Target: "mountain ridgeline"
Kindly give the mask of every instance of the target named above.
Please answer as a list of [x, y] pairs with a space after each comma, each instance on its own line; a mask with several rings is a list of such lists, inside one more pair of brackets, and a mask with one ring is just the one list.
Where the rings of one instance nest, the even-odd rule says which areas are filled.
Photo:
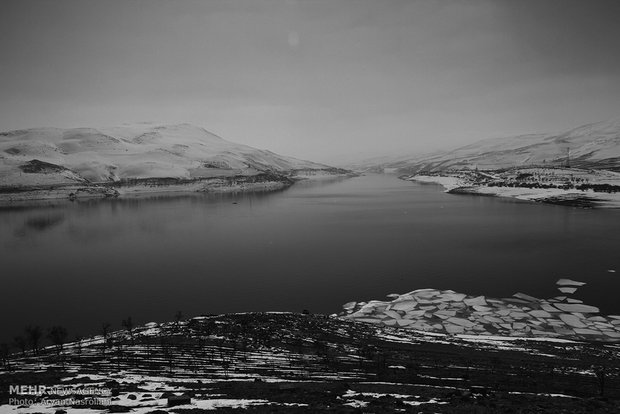
[[543, 167], [564, 167], [568, 166], [587, 169], [600, 169], [620, 171], [620, 119], [612, 121], [602, 122], [585, 125], [562, 133], [521, 135], [510, 137], [487, 139], [450, 151], [410, 157], [386, 158], [371, 160], [358, 164], [355, 168], [380, 172], [387, 171], [402, 174], [438, 173], [444, 171], [468, 169], [495, 170], [536, 166]]
[[[167, 125], [137, 124], [139, 125], [99, 128], [75, 128], [71, 129], [43, 128], [20, 130], [0, 133], [0, 189], [4, 192], [21, 193], [30, 189], [47, 189], [73, 185], [90, 187], [99, 186], [107, 187], [125, 184], [135, 185], [139, 183], [156, 184], [186, 184], [217, 180], [219, 188], [229, 184], [267, 182], [289, 183], [295, 177], [306, 176], [343, 174], [347, 171], [316, 163], [283, 156], [267, 151], [227, 141], [199, 127], [187, 124]], [[204, 188], [194, 186], [191, 190]]]

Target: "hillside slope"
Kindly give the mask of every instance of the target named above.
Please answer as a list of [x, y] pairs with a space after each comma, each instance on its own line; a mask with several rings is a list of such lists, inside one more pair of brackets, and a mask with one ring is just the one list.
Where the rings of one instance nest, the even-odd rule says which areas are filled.
[[[0, 366], [0, 412], [13, 413], [163, 413], [280, 413], [388, 413], [401, 412], [470, 413], [616, 413], [620, 397], [620, 359], [615, 345], [570, 341], [538, 341], [510, 340], [500, 337], [476, 337], [468, 339], [350, 321], [332, 317], [277, 312], [195, 317], [187, 321], [148, 324], [126, 331], [119, 331], [34, 351], [26, 350], [7, 355]], [[20, 394], [10, 390], [14, 384], [39, 384], [46, 387], [45, 395]]]
[[324, 165], [282, 156], [266, 151], [227, 141], [199, 127], [187, 124], [154, 126], [144, 125], [103, 128], [77, 128], [73, 129], [39, 128], [0, 133], [0, 159], [3, 165], [21, 164], [34, 159], [62, 166], [73, 171], [91, 182], [97, 182], [131, 178], [175, 177], [180, 178], [211, 175], [225, 175], [225, 171], [248, 173], [256, 171], [287, 171], [299, 169], [323, 169], [328, 167]]
[[0, 133], [0, 189], [14, 193], [36, 188], [40, 196], [44, 190], [66, 186], [87, 186], [92, 190], [96, 185], [109, 187], [116, 183], [132, 184], [148, 182], [149, 186], [143, 186], [138, 191], [155, 186], [159, 187], [183, 184], [185, 190], [199, 191], [204, 187], [188, 186], [202, 180], [221, 179], [220, 187], [238, 183], [239, 179], [252, 183], [274, 181], [287, 182], [288, 178], [298, 175], [335, 174], [344, 172], [325, 165], [283, 156], [267, 151], [227, 141], [199, 127], [187, 124], [166, 125], [140, 124], [139, 125], [99, 128], [76, 128], [72, 129], [40, 128], [13, 131]]
[[483, 140], [451, 151], [398, 159], [382, 160], [378, 163], [371, 160], [365, 164], [365, 168], [377, 170], [392, 170], [403, 173], [436, 172], [468, 168], [472, 169], [493, 170], [518, 167], [537, 166], [564, 166], [569, 162], [572, 167], [615, 170], [620, 171], [620, 118], [616, 120], [589, 124], [561, 133], [549, 134], [532, 134]]

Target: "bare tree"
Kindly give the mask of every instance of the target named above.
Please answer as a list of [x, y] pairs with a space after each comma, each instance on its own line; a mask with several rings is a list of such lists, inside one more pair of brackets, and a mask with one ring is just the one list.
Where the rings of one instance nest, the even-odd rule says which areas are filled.
[[40, 340], [42, 336], [42, 331], [40, 327], [38, 326], [27, 326], [25, 330], [29, 341], [32, 348], [35, 354], [38, 354], [38, 352]]
[[77, 353], [80, 354], [81, 354], [82, 350], [82, 337], [78, 335], [75, 336], [75, 341], [77, 345]]
[[105, 351], [107, 347], [109, 332], [111, 325], [107, 322], [103, 322], [101, 326], [101, 330], [103, 338], [102, 353], [105, 354]]
[[172, 347], [171, 343], [166, 337], [162, 336], [160, 339], [160, 347], [161, 347], [164, 359], [168, 362], [168, 365], [170, 373], [172, 373], [174, 364], [174, 356], [171, 347]]
[[175, 326], [177, 330], [180, 328], [180, 323], [183, 319], [184, 315], [183, 314], [180, 310], [176, 312], [175, 317]]
[[133, 322], [131, 316], [128, 317], [122, 321], [122, 325], [128, 332], [131, 338], [132, 344], [134, 343], [133, 329], [134, 327]]
[[65, 342], [68, 335], [67, 331], [64, 327], [60, 326], [53, 326], [49, 331], [47, 336], [52, 342], [56, 346], [56, 350], [57, 354], [61, 353]]
[[27, 347], [27, 343], [26, 339], [22, 336], [16, 336], [14, 339], [14, 341], [15, 345], [19, 348], [22, 354], [22, 356], [25, 356], [26, 351]]
[[603, 397], [604, 395], [605, 387], [606, 371], [604, 366], [599, 366], [595, 367], [595, 374], [597, 377], [599, 381], [599, 388], [600, 396]]
[[0, 344], [0, 357], [3, 366], [10, 370], [9, 358], [10, 352], [10, 348], [8, 344], [7, 343], [4, 343]]

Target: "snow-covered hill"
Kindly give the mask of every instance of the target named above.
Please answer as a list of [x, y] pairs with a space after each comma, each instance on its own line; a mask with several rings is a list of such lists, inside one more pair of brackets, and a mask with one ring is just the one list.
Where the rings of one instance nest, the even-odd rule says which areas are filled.
[[568, 163], [575, 167], [615, 170], [620, 170], [620, 118], [616, 120], [589, 124], [562, 133], [521, 135], [512, 137], [496, 138], [484, 140], [447, 152], [388, 160], [370, 160], [363, 165], [367, 169], [395, 171], [404, 173], [435, 172], [468, 168], [476, 168], [488, 170], [530, 166], [564, 166]]
[[[201, 316], [186, 320], [148, 324], [65, 343], [63, 337], [44, 349], [39, 346], [11, 348], [4, 344], [0, 368], [0, 393], [0, 413], [88, 414], [113, 413], [264, 413], [287, 414], [372, 412], [378, 414], [402, 412], [474, 413], [542, 412], [557, 413], [617, 413], [620, 400], [620, 355], [615, 344], [554, 338], [534, 338], [438, 333], [320, 315], [275, 312]], [[529, 296], [521, 294], [510, 299], [513, 303], [525, 308]], [[535, 316], [515, 311], [515, 316], [539, 322]], [[465, 305], [462, 309], [442, 312], [450, 314], [482, 305]], [[375, 309], [383, 305], [371, 300], [365, 307]], [[515, 329], [523, 329], [524, 323], [514, 321]], [[466, 295], [453, 292], [449, 300]], [[535, 310], [529, 312], [537, 316], [547, 311]], [[485, 315], [488, 319], [499, 320], [500, 316]], [[571, 322], [582, 320], [571, 313]], [[404, 307], [402, 299], [394, 309]], [[467, 319], [459, 319], [464, 324], [472, 323]], [[614, 325], [595, 321], [590, 324]]]
[[227, 141], [199, 127], [187, 124], [171, 125], [142, 125], [101, 128], [77, 128], [73, 129], [39, 128], [0, 133], [0, 181], [6, 184], [11, 178], [19, 183], [19, 179], [10, 175], [25, 175], [18, 167], [34, 159], [63, 167], [91, 182], [101, 182], [135, 178], [182, 178], [224, 176], [235, 174], [251, 175], [257, 172], [283, 172], [303, 169], [318, 170], [330, 168], [324, 165], [282, 156], [266, 151]]

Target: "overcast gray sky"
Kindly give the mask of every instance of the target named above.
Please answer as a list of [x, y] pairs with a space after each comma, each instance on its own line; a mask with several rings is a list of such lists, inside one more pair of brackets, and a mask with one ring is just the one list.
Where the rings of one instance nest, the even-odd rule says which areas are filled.
[[0, 7], [0, 130], [42, 126], [97, 126], [146, 121], [195, 123], [227, 139], [289, 155], [326, 162], [404, 151], [413, 152], [445, 148], [495, 136], [559, 130], [620, 116], [620, 0], [413, 1], [409, 0], [226, 0], [177, 1], [95, 0], [56, 1], [2, 0]]

